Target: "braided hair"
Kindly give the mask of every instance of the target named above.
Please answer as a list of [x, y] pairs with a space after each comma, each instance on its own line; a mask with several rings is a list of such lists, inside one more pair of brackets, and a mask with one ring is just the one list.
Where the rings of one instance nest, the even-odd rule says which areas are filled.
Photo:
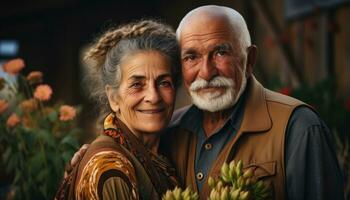
[[128, 57], [141, 51], [154, 50], [166, 56], [169, 60], [171, 64], [172, 78], [176, 88], [179, 84], [181, 77], [180, 50], [173, 29], [169, 26], [153, 20], [142, 20], [137, 22], [124, 25], [110, 29], [104, 33], [93, 43], [86, 53], [84, 59], [90, 63], [87, 70], [88, 74], [85, 79], [88, 86], [88, 93], [90, 97], [98, 103], [100, 110], [101, 117], [105, 116], [112, 111], [111, 110], [108, 103], [108, 99], [105, 90], [105, 85], [112, 85], [118, 89], [121, 79], [121, 72], [120, 65], [123, 59]]

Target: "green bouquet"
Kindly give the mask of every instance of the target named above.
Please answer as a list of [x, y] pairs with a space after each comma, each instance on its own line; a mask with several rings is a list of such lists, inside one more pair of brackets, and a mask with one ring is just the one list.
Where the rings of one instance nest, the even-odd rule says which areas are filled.
[[[272, 198], [271, 189], [270, 185], [265, 183], [261, 180], [258, 181], [257, 179], [253, 177], [253, 170], [249, 169], [243, 172], [243, 164], [241, 160], [236, 163], [233, 159], [229, 164], [225, 162], [222, 166], [220, 176], [216, 179], [209, 177], [208, 180], [208, 184], [211, 190], [208, 200], [263, 200]], [[198, 194], [194, 192], [189, 188], [183, 191], [183, 190], [179, 188], [175, 188], [174, 190], [166, 192], [162, 199], [165, 200], [198, 200], [199, 198]]]

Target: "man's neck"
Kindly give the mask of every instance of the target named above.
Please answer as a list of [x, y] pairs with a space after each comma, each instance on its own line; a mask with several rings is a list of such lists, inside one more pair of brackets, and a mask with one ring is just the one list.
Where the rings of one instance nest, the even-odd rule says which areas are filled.
[[214, 134], [216, 132], [223, 127], [225, 123], [230, 116], [232, 112], [233, 107], [230, 108], [225, 110], [214, 112], [203, 111], [203, 128], [207, 138]]

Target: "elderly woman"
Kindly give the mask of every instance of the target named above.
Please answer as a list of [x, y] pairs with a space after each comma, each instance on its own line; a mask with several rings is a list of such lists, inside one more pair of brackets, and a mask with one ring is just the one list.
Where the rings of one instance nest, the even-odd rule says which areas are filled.
[[56, 196], [56, 199], [160, 199], [167, 189], [172, 189], [178, 184], [174, 170], [166, 158], [158, 154], [158, 148], [160, 136], [168, 124], [173, 112], [177, 82], [180, 78], [179, 49], [174, 33], [168, 26], [154, 21], [145, 20], [110, 30], [101, 36], [88, 52], [86, 58], [93, 61], [90, 83], [93, 87], [92, 95], [100, 105], [104, 117], [102, 134], [94, 140], [83, 157], [64, 181]]

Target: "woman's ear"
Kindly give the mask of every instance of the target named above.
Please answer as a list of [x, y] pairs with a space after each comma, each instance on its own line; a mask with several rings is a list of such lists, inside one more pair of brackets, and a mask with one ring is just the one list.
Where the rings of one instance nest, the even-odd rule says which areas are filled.
[[256, 63], [258, 54], [258, 50], [257, 46], [253, 45], [252, 44], [249, 48], [248, 46], [247, 64], [246, 73], [247, 71], [247, 77], [249, 77], [253, 72], [254, 67]]
[[108, 98], [108, 100], [110, 107], [115, 113], [119, 113], [119, 106], [117, 98], [117, 93], [116, 89], [109, 85], [106, 85], [105, 88], [106, 94]]

